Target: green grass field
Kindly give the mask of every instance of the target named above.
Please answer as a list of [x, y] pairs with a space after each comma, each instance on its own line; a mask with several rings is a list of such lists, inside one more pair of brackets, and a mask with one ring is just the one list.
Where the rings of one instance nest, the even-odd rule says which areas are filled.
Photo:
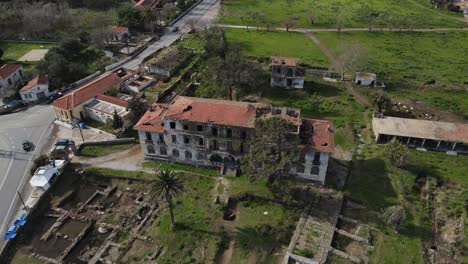
[[81, 151], [81, 156], [89, 158], [99, 157], [108, 155], [128, 149], [130, 145], [126, 144], [122, 145], [102, 146], [85, 146]]
[[[389, 92], [395, 96], [418, 100], [422, 100], [430, 105], [468, 116], [468, 74], [468, 32], [446, 32], [442, 33], [424, 32], [355, 32], [329, 33], [322, 32], [316, 34], [322, 43], [332, 50], [342, 43], [359, 42], [369, 50], [369, 59], [368, 70], [377, 73], [378, 77], [386, 82]], [[435, 81], [434, 85], [425, 83]]]
[[226, 37], [229, 42], [239, 43], [245, 55], [261, 58], [270, 59], [270, 57], [275, 55], [278, 56], [297, 57], [301, 59], [301, 62], [307, 64], [315, 66], [323, 66], [327, 67], [330, 64], [327, 58], [312, 41], [302, 34], [274, 31], [267, 32], [265, 31], [257, 31], [251, 28], [248, 32], [246, 29], [225, 29]]
[[[443, 9], [433, 9], [426, 1], [420, 0], [372, 0], [361, 2], [346, 0], [318, 0], [314, 1], [302, 0], [224, 0], [222, 8], [221, 23], [243, 25], [247, 23], [251, 25], [256, 25], [251, 15], [254, 11], [263, 13], [266, 19], [271, 21], [271, 25], [278, 26], [282, 26], [282, 23], [288, 16], [293, 15], [299, 17], [296, 27], [308, 28], [311, 27], [319, 27], [333, 28], [336, 24], [336, 17], [339, 16], [343, 17], [344, 23], [344, 27], [367, 27], [367, 22], [362, 18], [366, 4], [373, 11], [391, 17], [396, 21], [405, 19], [411, 17], [414, 27], [424, 28], [445, 27], [463, 27], [464, 23], [456, 19], [462, 17], [461, 14], [450, 12]], [[309, 19], [312, 14], [316, 18], [313, 25]], [[386, 27], [386, 23], [380, 23], [381, 25]], [[264, 21], [261, 26], [266, 26]]]
[[4, 52], [4, 56], [3, 54], [2, 60], [11, 61], [15, 61], [17, 60], [27, 53], [33, 49], [49, 49], [55, 46], [56, 45], [50, 44], [31, 43], [9, 42], [1, 42], [0, 40], [0, 47]]

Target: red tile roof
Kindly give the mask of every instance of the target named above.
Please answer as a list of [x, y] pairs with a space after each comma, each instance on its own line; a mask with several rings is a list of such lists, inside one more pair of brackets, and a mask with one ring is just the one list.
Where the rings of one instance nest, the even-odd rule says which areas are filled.
[[141, 10], [145, 10], [143, 9], [150, 7], [148, 8], [154, 9], [158, 6], [161, 0], [140, 0], [140, 1], [136, 3], [133, 7]]
[[164, 112], [167, 108], [167, 105], [163, 104], [153, 104], [155, 105], [151, 106], [151, 110], [146, 112], [140, 120], [135, 124], [134, 129], [137, 130], [160, 133], [164, 132], [164, 128], [162, 124], [162, 116]]
[[302, 143], [301, 147], [321, 152], [333, 152], [334, 146], [334, 134], [333, 125], [331, 121], [323, 120], [311, 119], [303, 118], [302, 121], [301, 133]]
[[119, 98], [102, 94], [98, 94], [95, 98], [102, 101], [110, 103], [116, 105], [126, 108], [128, 108], [128, 102]]
[[113, 26], [112, 29], [112, 31], [117, 33], [128, 32], [128, 27], [118, 26]]
[[85, 102], [86, 101], [98, 95], [103, 93], [113, 87], [119, 84], [122, 80], [115, 74], [110, 72], [102, 75], [98, 78], [78, 89], [69, 93], [54, 101], [53, 106], [63, 109], [70, 109]]
[[33, 79], [19, 91], [23, 92], [26, 91], [36, 86], [37, 85], [48, 85], [49, 83], [48, 77], [46, 76], [41, 76], [39, 75]]
[[22, 67], [22, 65], [18, 64], [0, 64], [0, 80], [4, 80], [11, 76], [12, 74]]

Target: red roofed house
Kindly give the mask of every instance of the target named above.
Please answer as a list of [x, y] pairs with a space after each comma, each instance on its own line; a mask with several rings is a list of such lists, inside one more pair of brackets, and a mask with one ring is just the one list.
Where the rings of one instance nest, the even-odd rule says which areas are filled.
[[146, 9], [150, 9], [152, 10], [156, 8], [159, 4], [162, 1], [160, 0], [140, 0], [132, 7], [134, 8], [143, 11]]
[[[121, 99], [114, 97], [104, 95], [105, 92], [113, 88], [120, 88], [123, 79], [113, 72], [109, 72], [104, 74], [80, 88], [65, 95], [54, 101], [53, 106], [58, 120], [68, 123], [71, 123], [76, 120], [83, 120], [86, 118], [91, 118], [101, 122], [105, 122], [112, 117], [115, 109], [122, 118], [125, 119], [128, 113], [127, 109], [128, 103]], [[124, 120], [124, 124], [129, 125], [128, 121]]]
[[22, 100], [26, 102], [31, 103], [43, 100], [49, 97], [50, 93], [49, 92], [49, 81], [47, 76], [37, 76], [21, 89], [20, 88], [20, 93]]
[[14, 88], [19, 84], [23, 85], [23, 69], [22, 65], [18, 64], [0, 64], [0, 89]]
[[198, 166], [219, 167], [239, 167], [241, 156], [249, 151], [249, 140], [255, 135], [255, 119], [277, 116], [288, 120], [297, 126], [297, 130], [291, 133], [301, 138], [302, 143], [299, 147], [302, 151], [302, 164], [292, 169], [290, 174], [324, 185], [328, 163], [329, 155], [333, 150], [334, 143], [332, 125], [330, 121], [300, 118], [300, 109], [281, 107], [275, 107], [260, 103], [252, 103], [179, 96], [170, 104], [159, 103], [154, 104], [137, 123], [134, 128], [139, 132], [140, 142], [145, 159], [151, 159], [184, 163]]
[[118, 26], [114, 26], [111, 28], [112, 34], [112, 39], [115, 41], [120, 41], [124, 39], [129, 36], [129, 32], [128, 27]]

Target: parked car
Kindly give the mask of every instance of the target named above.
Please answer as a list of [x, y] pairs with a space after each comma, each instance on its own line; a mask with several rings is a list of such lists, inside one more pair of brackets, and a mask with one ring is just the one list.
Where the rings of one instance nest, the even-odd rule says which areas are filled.
[[28, 152], [32, 150], [33, 145], [32, 142], [31, 142], [27, 140], [22, 143], [23, 149], [24, 150]]
[[5, 105], [1, 107], [0, 108], [0, 115], [8, 114], [12, 112], [12, 109], [9, 107]]
[[55, 146], [68, 146], [70, 142], [68, 139], [66, 139], [60, 138], [62, 139], [58, 139], [55, 144]]
[[178, 28], [177, 26], [173, 28], [172, 31], [173, 32], [178, 32], [179, 30], [179, 26]]
[[13, 100], [15, 101], [11, 101], [5, 105], [9, 108], [13, 111], [17, 109], [23, 108], [27, 106], [25, 103], [19, 100]]
[[49, 97], [47, 101], [47, 103], [51, 104], [52, 102], [53, 104], [53, 101], [59, 98], [63, 95], [62, 92], [56, 91], [54, 91]]

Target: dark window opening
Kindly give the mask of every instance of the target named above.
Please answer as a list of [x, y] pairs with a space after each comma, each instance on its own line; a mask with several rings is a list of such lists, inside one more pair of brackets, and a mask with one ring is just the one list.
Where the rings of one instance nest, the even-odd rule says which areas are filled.
[[151, 141], [152, 140], [151, 133], [149, 132], [144, 133], [146, 134], [146, 140]]
[[190, 138], [188, 136], [184, 136], [184, 142], [185, 144], [189, 144], [190, 142]]
[[176, 127], [176, 123], [174, 122], [170, 122], [170, 127], [171, 129], [175, 129]]
[[313, 162], [316, 163], [320, 163], [320, 154], [322, 153], [318, 152], [315, 152], [314, 154], [314, 158]]
[[165, 142], [164, 137], [162, 134], [159, 134], [159, 140], [162, 144], [163, 143]]
[[168, 156], [167, 155], [167, 151], [165, 147], [161, 147], [160, 150], [160, 155]]
[[244, 154], [244, 145], [242, 142], [240, 145], [240, 153], [243, 154]]
[[173, 149], [172, 152], [173, 157], [177, 157], [175, 158], [179, 157], [179, 151], [177, 149]]
[[227, 137], [232, 137], [232, 130], [231, 129], [227, 129], [226, 134]]
[[246, 131], [242, 131], [241, 134], [241, 139], [246, 139], [247, 135]]
[[212, 143], [213, 150], [218, 150], [218, 144], [217, 140], [213, 140], [213, 145]]
[[189, 130], [189, 125], [185, 124], [184, 126], [183, 124], [183, 129], [185, 130]]
[[199, 138], [199, 143], [198, 141], [199, 145], [203, 146], [201, 145], [204, 145], [204, 139], [203, 138]]
[[173, 143], [177, 143], [177, 136], [175, 135], [173, 135], [171, 136], [172, 140]]
[[310, 174], [313, 175], [318, 175], [319, 173], [319, 167], [317, 166], [313, 166], [310, 171]]
[[153, 146], [149, 145], [148, 147], [147, 145], [147, 150], [149, 154], [154, 154], [155, 152], [155, 150]]
[[212, 128], [211, 129], [212, 135], [214, 136], [218, 136], [218, 129], [214, 127]]
[[203, 131], [203, 126], [201, 125], [197, 125], [197, 131]]

